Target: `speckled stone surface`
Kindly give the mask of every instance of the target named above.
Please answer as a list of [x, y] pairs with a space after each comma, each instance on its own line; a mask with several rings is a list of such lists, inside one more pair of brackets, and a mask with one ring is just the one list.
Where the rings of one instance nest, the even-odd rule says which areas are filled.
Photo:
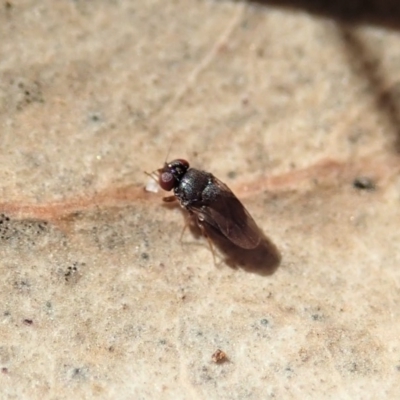
[[[264, 2], [202, 1], [11, 1], [0, 4], [0, 322], [0, 385], [3, 399], [284, 399], [396, 399], [400, 391], [400, 178], [399, 139], [400, 25], [377, 18], [343, 22], [331, 11], [317, 13], [298, 2], [268, 5]], [[230, 258], [218, 248], [216, 266], [206, 240], [188, 228], [179, 241], [186, 215], [177, 207], [162, 205], [162, 194], [143, 190], [150, 178], [144, 174], [162, 166], [169, 150], [168, 158], [186, 158], [197, 168], [208, 170], [229, 185], [246, 206], [282, 257], [279, 265], [269, 265], [268, 254], [254, 262], [251, 256], [233, 250]], [[214, 354], [220, 348], [227, 359], [216, 363]]]

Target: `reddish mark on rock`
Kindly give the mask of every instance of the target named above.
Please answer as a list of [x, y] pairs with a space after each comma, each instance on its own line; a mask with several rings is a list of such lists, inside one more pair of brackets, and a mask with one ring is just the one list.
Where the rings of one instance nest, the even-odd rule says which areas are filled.
[[[321, 160], [310, 166], [274, 176], [265, 175], [260, 178], [249, 183], [244, 183], [231, 187], [234, 192], [242, 198], [254, 196], [266, 190], [273, 192], [279, 192], [290, 190], [304, 190], [304, 185], [310, 185], [314, 187], [319, 183], [330, 185], [345, 182], [350, 182], [360, 173], [373, 176], [375, 180], [380, 182], [380, 186], [384, 187], [385, 181], [389, 181], [400, 173], [400, 162], [398, 158], [388, 156], [384, 158], [366, 157], [355, 162], [342, 162], [330, 159]], [[158, 196], [146, 192], [142, 186], [131, 186], [107, 189], [88, 196], [78, 196], [62, 201], [58, 201], [41, 204], [19, 201], [0, 203], [0, 212], [10, 215], [14, 218], [32, 218], [49, 221], [57, 225], [61, 225], [74, 217], [79, 213], [96, 208], [121, 207], [143, 200], [147, 202], [159, 202]]]

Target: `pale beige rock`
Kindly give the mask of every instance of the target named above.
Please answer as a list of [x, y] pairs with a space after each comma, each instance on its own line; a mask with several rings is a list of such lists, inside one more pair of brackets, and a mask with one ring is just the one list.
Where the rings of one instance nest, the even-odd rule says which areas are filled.
[[[400, 35], [398, 27], [379, 18], [343, 26], [333, 13], [319, 14], [302, 9], [232, 1], [32, 1], [2, 2], [0, 14], [0, 253], [0, 316], [0, 383], [3, 399], [94, 399], [260, 399], [397, 398], [400, 391], [400, 252], [399, 107]], [[162, 206], [162, 193], [145, 192], [147, 173], [161, 167], [171, 145], [168, 159], [184, 157], [195, 167], [209, 170], [232, 188], [283, 256], [279, 268], [234, 268], [222, 261], [215, 267], [206, 240], [187, 230], [179, 241], [185, 217], [178, 208]], [[220, 347], [230, 360], [216, 365], [210, 357]], [[357, 178], [369, 183], [365, 189], [352, 186]]]

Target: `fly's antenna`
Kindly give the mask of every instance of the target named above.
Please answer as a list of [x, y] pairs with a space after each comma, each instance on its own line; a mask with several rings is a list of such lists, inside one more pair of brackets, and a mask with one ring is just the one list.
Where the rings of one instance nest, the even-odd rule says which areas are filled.
[[170, 154], [172, 148], [173, 142], [173, 141], [172, 139], [168, 149], [164, 163], [165, 164], [167, 164], [167, 160]]
[[[159, 184], [159, 179], [157, 174], [157, 170], [155, 170], [150, 173], [149, 173], [145, 171], [143, 172], [152, 179], [158, 184]], [[167, 160], [169, 156], [171, 150], [172, 148], [173, 142], [171, 139], [171, 142], [168, 148], [167, 154], [165, 159], [164, 164], [165, 165], [167, 164]]]

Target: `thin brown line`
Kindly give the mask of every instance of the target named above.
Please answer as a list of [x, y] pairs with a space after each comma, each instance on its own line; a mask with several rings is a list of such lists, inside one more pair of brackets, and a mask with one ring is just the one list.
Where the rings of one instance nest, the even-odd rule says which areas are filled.
[[[306, 191], [323, 186], [337, 186], [341, 184], [351, 185], [352, 180], [359, 175], [368, 176], [378, 181], [380, 187], [384, 187], [394, 177], [398, 176], [400, 169], [400, 160], [396, 157], [387, 157], [382, 159], [374, 158], [365, 158], [355, 163], [346, 163], [328, 159], [322, 160], [313, 165], [303, 169], [295, 170], [276, 176], [264, 177], [245, 184], [241, 183], [230, 188], [241, 198], [251, 197], [265, 191], [280, 192], [295, 190], [299, 192]], [[58, 221], [75, 214], [96, 208], [121, 207], [141, 201], [158, 204], [163, 193], [162, 191], [158, 194], [146, 192], [143, 187], [129, 185], [129, 186], [107, 189], [89, 196], [82, 196], [59, 201], [39, 204], [19, 202], [0, 203], [0, 212], [18, 218], [27, 218]]]

